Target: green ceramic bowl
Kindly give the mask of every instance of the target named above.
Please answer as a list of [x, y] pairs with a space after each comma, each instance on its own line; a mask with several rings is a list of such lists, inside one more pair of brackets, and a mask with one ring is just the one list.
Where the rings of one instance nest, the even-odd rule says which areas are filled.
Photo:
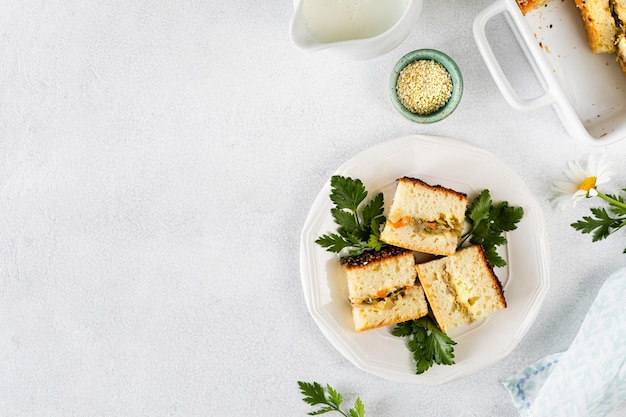
[[[457, 107], [461, 99], [463, 91], [463, 81], [461, 73], [456, 63], [447, 55], [442, 52], [431, 49], [420, 49], [408, 53], [399, 60], [394, 67], [389, 82], [389, 94], [394, 107], [405, 117], [415, 122], [422, 123], [434, 123], [442, 120], [451, 114]], [[417, 114], [407, 109], [398, 98], [396, 86], [400, 72], [408, 65], [419, 60], [432, 60], [438, 62], [443, 65], [451, 77], [453, 87], [451, 96], [444, 106], [435, 112], [424, 115]]]

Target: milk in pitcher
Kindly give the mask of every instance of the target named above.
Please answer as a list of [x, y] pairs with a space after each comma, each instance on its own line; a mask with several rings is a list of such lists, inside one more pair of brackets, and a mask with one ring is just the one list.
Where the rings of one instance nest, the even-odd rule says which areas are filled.
[[390, 29], [403, 15], [409, 4], [409, 0], [303, 0], [302, 10], [305, 23], [313, 36], [323, 42], [333, 42], [374, 37]]

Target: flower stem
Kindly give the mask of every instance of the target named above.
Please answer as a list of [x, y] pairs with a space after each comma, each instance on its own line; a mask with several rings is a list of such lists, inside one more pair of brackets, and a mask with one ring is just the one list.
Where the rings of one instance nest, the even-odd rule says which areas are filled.
[[602, 193], [596, 189], [598, 196], [607, 202], [611, 205], [622, 208], [622, 209], [626, 209], [626, 204], [621, 202]]

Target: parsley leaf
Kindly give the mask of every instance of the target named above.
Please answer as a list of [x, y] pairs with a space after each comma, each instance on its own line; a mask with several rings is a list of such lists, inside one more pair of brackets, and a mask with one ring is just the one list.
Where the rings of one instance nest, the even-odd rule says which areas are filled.
[[359, 179], [335, 175], [330, 180], [331, 189], [330, 198], [334, 205], [330, 212], [338, 227], [336, 232], [322, 235], [315, 242], [330, 252], [339, 253], [345, 250], [352, 256], [358, 255], [367, 250], [381, 250], [383, 243], [379, 239], [381, 225], [385, 223], [384, 208], [384, 197], [382, 193], [375, 195], [369, 202], [365, 202], [368, 193], [363, 184]]
[[[604, 194], [597, 190], [598, 196], [608, 203], [608, 210], [605, 208], [590, 208], [592, 216], [583, 216], [583, 219], [571, 224], [572, 227], [584, 234], [592, 234], [592, 240], [593, 242], [608, 238], [609, 236], [625, 226], [626, 226], [626, 196], [618, 195]], [[621, 191], [626, 194], [626, 188]], [[626, 249], [622, 252], [626, 255]]]
[[324, 406], [307, 414], [310, 415], [319, 415], [334, 411], [338, 412], [346, 417], [365, 417], [365, 409], [360, 397], [356, 398], [354, 407], [349, 410], [349, 414], [347, 414], [339, 408], [343, 402], [343, 395], [328, 384], [324, 387], [320, 384], [316, 382], [310, 383], [298, 381], [298, 385], [301, 393], [304, 396], [303, 401], [313, 406], [320, 405]]
[[434, 321], [430, 316], [426, 316], [419, 319], [398, 323], [392, 331], [392, 335], [399, 337], [408, 337], [407, 347], [413, 354], [413, 358], [416, 368], [416, 374], [423, 373], [435, 364], [450, 365], [454, 364], [454, 346], [457, 343], [440, 330]]
[[492, 203], [489, 191], [485, 189], [474, 199], [471, 205], [468, 209], [466, 214], [471, 220], [471, 224], [478, 224], [489, 217], [489, 214]]
[[[591, 212], [593, 216], [584, 216], [583, 219], [571, 224], [572, 227], [584, 234], [593, 232], [592, 242], [593, 242], [607, 238], [614, 232], [626, 225], [626, 215], [621, 217], [612, 217], [605, 208], [590, 208]], [[611, 208], [612, 213], [618, 212], [624, 209], [615, 209]]]
[[[619, 195], [610, 195], [610, 194], [606, 196], [617, 203], [610, 204], [610, 211], [619, 216], [626, 216], [626, 198]], [[626, 189], [621, 190], [626, 194]]]
[[506, 261], [497, 253], [497, 247], [508, 242], [502, 233], [517, 229], [517, 224], [522, 218], [524, 213], [523, 208], [519, 207], [511, 206], [506, 202], [493, 203], [488, 189], [484, 189], [472, 202], [468, 207], [466, 213], [466, 217], [471, 226], [469, 231], [463, 235], [459, 244], [459, 249], [468, 239], [472, 243], [483, 245], [487, 259], [493, 267], [502, 267], [506, 265]]
[[379, 193], [364, 207], [361, 213], [362, 217], [362, 221], [364, 225], [370, 225], [370, 232], [379, 232], [379, 228], [384, 222], [385, 218], [383, 214], [384, 206], [384, 197], [382, 193]]
[[361, 180], [348, 177], [338, 176], [333, 176], [330, 181], [331, 187], [331, 192], [330, 196], [331, 200], [336, 206], [339, 209], [347, 209], [352, 211], [356, 211], [361, 202], [367, 197], [367, 192]]
[[359, 397], [356, 398], [354, 408], [353, 408], [349, 410], [350, 414], [351, 417], [361, 417], [365, 416], [365, 410], [364, 405]]

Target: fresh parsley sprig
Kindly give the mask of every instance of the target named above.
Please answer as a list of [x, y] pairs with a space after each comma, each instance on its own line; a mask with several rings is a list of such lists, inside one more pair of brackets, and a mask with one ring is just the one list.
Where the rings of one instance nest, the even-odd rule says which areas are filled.
[[416, 369], [416, 374], [422, 374], [435, 364], [450, 365], [454, 364], [454, 346], [457, 343], [440, 330], [433, 319], [429, 315], [415, 320], [398, 323], [392, 331], [392, 335], [399, 337], [408, 337], [407, 348], [413, 353], [413, 359]]
[[493, 204], [489, 190], [484, 189], [472, 202], [468, 207], [466, 213], [466, 218], [470, 224], [470, 230], [463, 235], [459, 244], [459, 248], [468, 240], [473, 243], [482, 245], [486, 256], [491, 265], [495, 267], [502, 267], [506, 265], [506, 261], [497, 253], [497, 247], [506, 243], [507, 241], [503, 233], [517, 228], [517, 224], [522, 218], [524, 214], [523, 208], [519, 207], [511, 206], [506, 201]]
[[352, 256], [358, 255], [367, 250], [380, 250], [383, 244], [380, 240], [380, 226], [385, 223], [384, 208], [384, 197], [382, 193], [375, 195], [369, 202], [365, 203], [368, 193], [363, 183], [358, 179], [336, 175], [331, 177], [331, 189], [330, 198], [335, 207], [330, 210], [335, 222], [338, 226], [336, 233], [325, 234], [318, 238], [315, 242], [331, 252], [339, 253], [345, 249]]
[[343, 395], [327, 384], [325, 388], [320, 384], [316, 382], [311, 383], [298, 381], [301, 394], [304, 396], [303, 401], [312, 406], [322, 405], [322, 407], [314, 411], [308, 413], [308, 415], [318, 415], [336, 411], [346, 417], [365, 417], [365, 409], [360, 397], [356, 398], [354, 407], [349, 410], [349, 414], [347, 414], [339, 408], [343, 402]]
[[[584, 234], [593, 233], [592, 238], [593, 242], [605, 239], [626, 225], [626, 198], [620, 195], [604, 194], [596, 190], [599, 197], [606, 201], [609, 205], [609, 211], [605, 208], [590, 208], [592, 216], [583, 216], [583, 219], [571, 224], [572, 227]], [[626, 194], [626, 189], [621, 190]], [[622, 252], [626, 254], [626, 249]]]

